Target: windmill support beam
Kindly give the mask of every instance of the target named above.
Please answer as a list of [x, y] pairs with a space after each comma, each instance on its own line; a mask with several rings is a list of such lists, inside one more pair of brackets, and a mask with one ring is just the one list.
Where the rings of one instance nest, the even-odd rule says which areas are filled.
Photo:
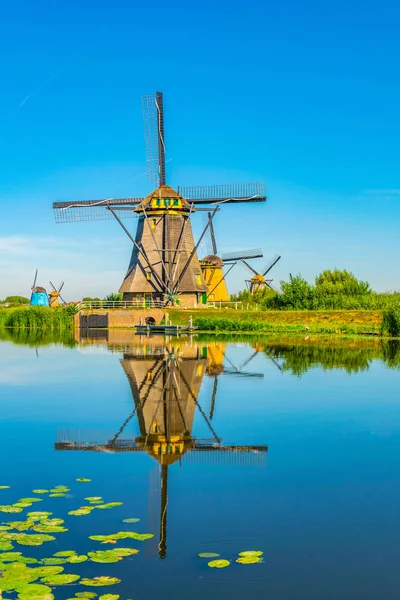
[[177, 290], [178, 287], [182, 279], [190, 265], [191, 262], [196, 253], [199, 246], [211, 223], [219, 207], [216, 207], [212, 213], [210, 218], [209, 218], [205, 227], [197, 243], [193, 249], [179, 277], [174, 289]]
[[107, 207], [111, 212], [117, 221], [125, 232], [136, 248], [141, 256], [143, 257], [147, 264], [150, 270], [155, 277], [160, 287], [160, 291], [163, 292], [164, 290], [164, 285], [162, 281], [159, 277], [156, 271], [149, 261], [146, 255], [137, 243], [136, 241], [111, 207]]

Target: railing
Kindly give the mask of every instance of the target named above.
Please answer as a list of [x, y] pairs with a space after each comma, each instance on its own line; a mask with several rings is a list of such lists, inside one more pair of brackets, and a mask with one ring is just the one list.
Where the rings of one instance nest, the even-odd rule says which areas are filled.
[[233, 308], [237, 310], [239, 309], [242, 310], [243, 308], [243, 302], [239, 301], [235, 302], [225, 301], [227, 302], [221, 301], [217, 301], [215, 302], [208, 302], [207, 305], [208, 308], [220, 309], [227, 308]]
[[[163, 301], [145, 300], [118, 301], [96, 300], [87, 301], [83, 300], [77, 304], [77, 310], [84, 309], [107, 309], [112, 308], [139, 309], [166, 308], [171, 309], [174, 307], [168, 306], [167, 308]], [[226, 302], [220, 301], [218, 302], [208, 302], [207, 305], [199, 304], [197, 306], [191, 307], [191, 310], [210, 308], [218, 309], [231, 308], [238, 310], [238, 309], [243, 310], [243, 302]], [[175, 308], [179, 309], [184, 307], [177, 305]]]
[[161, 301], [148, 300], [116, 301], [99, 300], [85, 301], [83, 299], [80, 303], [81, 308], [90, 309], [125, 308], [135, 308], [139, 309], [152, 308], [165, 308], [165, 303]]

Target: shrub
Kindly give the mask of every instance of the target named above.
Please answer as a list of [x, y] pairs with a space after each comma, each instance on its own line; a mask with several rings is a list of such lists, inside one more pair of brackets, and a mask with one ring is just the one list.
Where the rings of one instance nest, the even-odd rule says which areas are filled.
[[393, 337], [400, 337], [400, 307], [394, 307], [383, 312], [382, 329], [381, 328], [382, 335]]

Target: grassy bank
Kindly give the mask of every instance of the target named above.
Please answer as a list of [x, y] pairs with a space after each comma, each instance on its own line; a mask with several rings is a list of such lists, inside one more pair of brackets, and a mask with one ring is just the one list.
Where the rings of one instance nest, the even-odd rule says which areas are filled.
[[245, 311], [230, 309], [217, 310], [209, 309], [191, 311], [187, 310], [172, 310], [168, 312], [172, 323], [179, 325], [187, 324], [190, 314], [193, 319], [193, 324], [203, 331], [224, 332], [240, 332], [293, 333], [346, 334], [350, 335], [367, 334], [380, 334], [382, 326], [382, 313], [378, 311], [347, 311], [342, 310], [320, 311]]
[[47, 307], [38, 307], [31, 306], [27, 307], [0, 308], [0, 328], [11, 328], [37, 330], [64, 330], [71, 329], [73, 324], [73, 315], [76, 310], [72, 307], [59, 307], [54, 309]]

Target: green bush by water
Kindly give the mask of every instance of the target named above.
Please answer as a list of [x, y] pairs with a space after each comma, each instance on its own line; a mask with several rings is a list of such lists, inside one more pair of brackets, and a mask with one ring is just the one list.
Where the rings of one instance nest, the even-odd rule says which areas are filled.
[[73, 316], [75, 313], [75, 307], [59, 307], [55, 308], [28, 306], [30, 307], [4, 308], [0, 308], [0, 327], [7, 328], [32, 329], [55, 330], [59, 330], [72, 328], [73, 320]]
[[400, 337], [400, 307], [394, 307], [383, 312], [382, 327], [382, 335], [392, 337]]

